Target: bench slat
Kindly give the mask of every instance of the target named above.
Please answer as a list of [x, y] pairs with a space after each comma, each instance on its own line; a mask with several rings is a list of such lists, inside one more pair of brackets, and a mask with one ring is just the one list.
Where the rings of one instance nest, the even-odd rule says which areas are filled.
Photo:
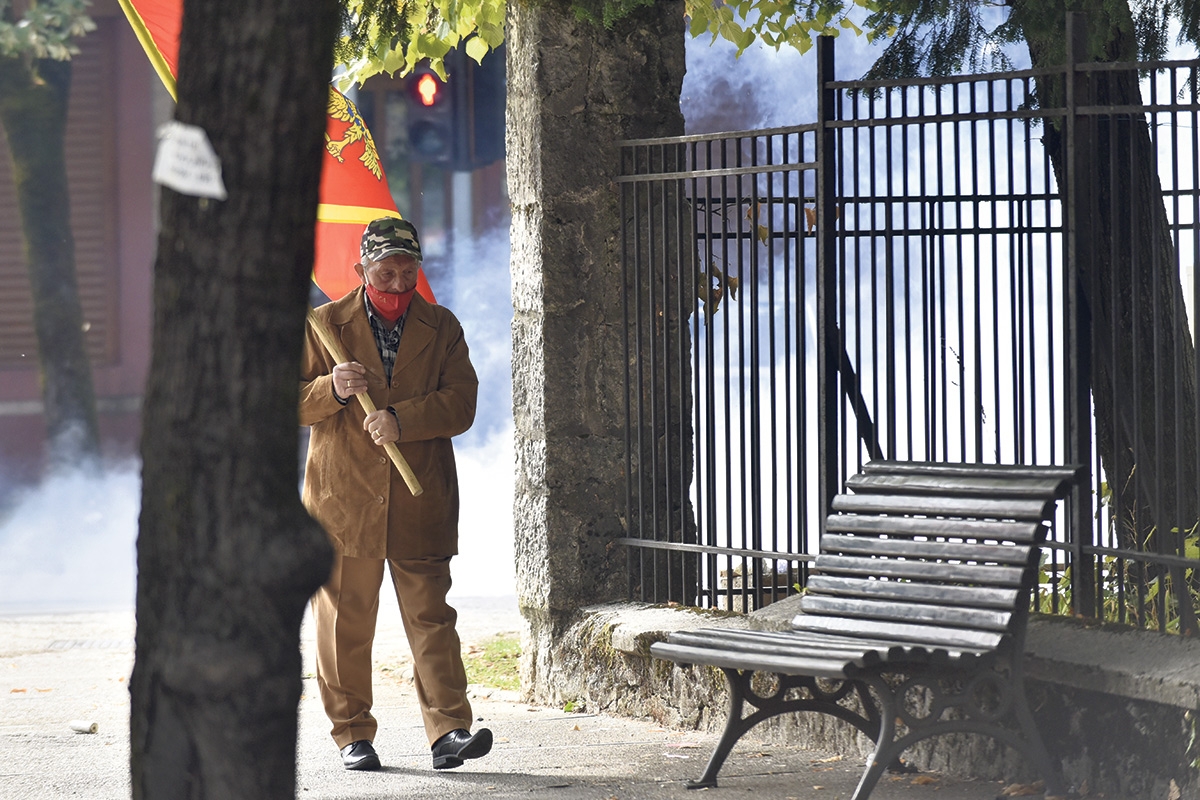
[[890, 536], [951, 536], [964, 538], [1031, 543], [1041, 542], [1047, 529], [1039, 522], [1018, 522], [991, 520], [973, 520], [918, 517], [886, 517], [843, 514], [834, 514], [827, 518], [826, 530], [830, 532], [874, 534], [886, 534]]
[[796, 630], [853, 635], [918, 644], [932, 649], [952, 647], [966, 647], [990, 650], [997, 648], [1005, 638], [1004, 633], [989, 631], [979, 631], [886, 621], [851, 619], [810, 614], [799, 614], [791, 621]]
[[808, 592], [829, 595], [870, 598], [889, 598], [917, 603], [954, 603], [961, 606], [971, 606], [985, 608], [1013, 608], [1018, 596], [1017, 589], [920, 583], [896, 580], [870, 580], [859, 578], [846, 578], [824, 575], [811, 575], [806, 586]]
[[887, 652], [887, 662], [908, 662], [943, 663], [951, 660], [964, 661], [988, 655], [992, 652], [991, 648], [980, 647], [958, 644], [940, 644], [932, 648], [908, 642], [897, 642], [893, 637], [876, 639], [868, 637], [856, 637], [828, 632], [806, 631], [793, 628], [785, 634], [811, 646], [820, 646], [827, 641], [836, 640], [845, 640], [857, 642], [864, 647], [870, 647], [876, 652]]
[[860, 666], [881, 662], [894, 653], [898, 656], [902, 649], [893, 643], [877, 643], [838, 637], [827, 637], [823, 639], [802, 639], [789, 632], [779, 632], [774, 635], [764, 635], [764, 631], [742, 632], [733, 633], [716, 629], [702, 629], [695, 631], [677, 632], [670, 635], [668, 641], [673, 644], [748, 652], [785, 653], [790, 657], [801, 656], [837, 659]]
[[786, 674], [803, 674], [818, 677], [841, 679], [846, 677], [846, 661], [838, 659], [790, 657], [767, 653], [748, 653], [672, 644], [668, 642], [657, 642], [651, 645], [651, 655], [683, 664], [704, 664], [741, 670], [753, 670]]
[[1041, 520], [1047, 517], [1054, 505], [1054, 500], [963, 498], [914, 495], [881, 494], [848, 495], [844, 494], [835, 497], [831, 505], [834, 511], [850, 513], [888, 514], [957, 517], [978, 517], [1000, 519]]
[[987, 476], [1020, 478], [1025, 477], [1052, 479], [1060, 481], [1060, 496], [1065, 493], [1071, 482], [1078, 476], [1079, 468], [1070, 467], [1009, 465], [958, 464], [922, 462], [901, 462], [881, 460], [875, 460], [864, 465], [862, 472], [872, 474], [918, 475], [922, 474], [950, 476]]
[[821, 541], [821, 552], [835, 554], [865, 554], [881, 556], [923, 559], [990, 562], [1008, 564], [1026, 564], [1031, 547], [1016, 545], [992, 545], [969, 542], [922, 541], [905, 538], [897, 539], [884, 539], [872, 536], [850, 536], [833, 534], [824, 536]]
[[1054, 499], [1062, 481], [1036, 477], [1017, 478], [974, 474], [967, 476], [948, 475], [879, 473], [869, 474], [859, 474], [847, 479], [846, 488], [858, 493], [925, 494], [947, 496], [1046, 499]]
[[772, 631], [725, 629], [699, 629], [690, 631], [678, 631], [669, 635], [669, 642], [694, 646], [717, 646], [726, 650], [749, 649], [762, 649], [769, 652], [784, 650], [793, 653], [843, 654], [849, 661], [860, 657], [863, 664], [891, 662], [946, 664], [971, 660], [990, 652], [983, 649], [957, 646], [928, 649], [892, 640], [881, 640], [843, 636], [836, 634], [793, 630], [787, 631]]
[[982, 630], [1002, 631], [1006, 630], [1012, 617], [1012, 612], [993, 609], [963, 608], [954, 606], [908, 603], [862, 598], [850, 598], [822, 595], [806, 595], [801, 599], [800, 607], [807, 614], [836, 615], [854, 619], [893, 621], [907, 621], [925, 624]]
[[819, 555], [813, 565], [814, 570], [822, 574], [843, 574], [867, 576], [886, 576], [891, 578], [938, 582], [980, 584], [1005, 587], [1019, 587], [1022, 583], [1023, 569], [1015, 566], [1001, 566], [941, 563], [913, 560], [883, 559], [833, 555]]

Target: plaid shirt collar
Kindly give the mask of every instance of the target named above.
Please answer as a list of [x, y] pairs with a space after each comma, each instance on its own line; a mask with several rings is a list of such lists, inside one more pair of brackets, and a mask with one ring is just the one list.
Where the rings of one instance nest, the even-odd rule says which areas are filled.
[[385, 372], [387, 378], [390, 383], [401, 336], [407, 317], [407, 311], [401, 316], [392, 330], [388, 332], [386, 324], [376, 313], [364, 291], [363, 296], [364, 304]]

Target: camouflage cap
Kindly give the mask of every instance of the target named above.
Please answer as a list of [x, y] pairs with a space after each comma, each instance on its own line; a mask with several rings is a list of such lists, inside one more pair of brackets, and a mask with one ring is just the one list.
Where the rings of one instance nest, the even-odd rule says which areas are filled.
[[361, 255], [373, 261], [378, 261], [392, 255], [403, 254], [411, 255], [420, 260], [422, 256], [417, 232], [414, 226], [406, 220], [392, 217], [385, 217], [374, 220], [367, 225], [361, 240]]

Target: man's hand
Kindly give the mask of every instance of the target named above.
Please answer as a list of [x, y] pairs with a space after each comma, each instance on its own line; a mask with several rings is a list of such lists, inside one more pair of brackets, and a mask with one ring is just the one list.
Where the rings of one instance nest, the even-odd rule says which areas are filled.
[[390, 442], [398, 442], [400, 434], [399, 426], [395, 417], [386, 408], [369, 413], [364, 420], [363, 427], [371, 436], [373, 442], [380, 446]]
[[344, 400], [352, 396], [366, 392], [368, 388], [366, 377], [366, 368], [358, 362], [345, 362], [335, 365], [332, 372], [333, 390], [337, 397]]

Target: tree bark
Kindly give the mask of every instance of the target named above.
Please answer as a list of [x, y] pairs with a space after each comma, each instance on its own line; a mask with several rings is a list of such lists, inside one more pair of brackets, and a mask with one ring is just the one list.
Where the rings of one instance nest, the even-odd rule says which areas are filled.
[[137, 635], [131, 690], [131, 764], [134, 799], [294, 798], [297, 707], [301, 691], [300, 628], [307, 599], [328, 576], [332, 552], [325, 534], [300, 506], [297, 449], [298, 374], [312, 260], [318, 184], [338, 10], [333, 0], [243, 2], [214, 0], [184, 5], [176, 120], [204, 128], [220, 161], [228, 200], [192, 197], [164, 188], [154, 287], [153, 346], [142, 432], [143, 495], [138, 546]]
[[[1088, 196], [1077, 197], [1084, 225], [1080, 233], [1086, 255], [1079, 277], [1091, 320], [1091, 365], [1097, 448], [1109, 483], [1113, 517], [1122, 546], [1181, 554], [1184, 535], [1195, 527], [1200, 510], [1198, 499], [1195, 350], [1185, 311], [1176, 254], [1163, 199], [1155, 148], [1144, 113], [1118, 112], [1080, 118], [1079, 129], [1091, 145], [1077, 144], [1075, 167], [1083, 172]], [[1116, 62], [1137, 60], [1132, 14], [1124, 3], [1077, 2], [1087, 14], [1088, 60]], [[1034, 68], [1062, 65], [1068, 59], [1061, 25], [1066, 8], [1051, 9], [1039, 0], [1014, 3], [1013, 17], [1021, 22]], [[1140, 107], [1143, 103], [1137, 72], [1092, 73], [1079, 82], [1085, 96], [1076, 98], [1079, 105]], [[1142, 581], [1169, 572], [1182, 632], [1198, 632], [1191, 592], [1181, 569], [1153, 570]], [[1060, 121], [1047, 121], [1045, 142], [1060, 187], [1068, 187], [1068, 156]], [[1045, 76], [1038, 81], [1039, 103], [1048, 108], [1064, 108], [1065, 87]], [[1057, 9], [1058, 27], [1050, 25]]]
[[51, 466], [96, 463], [99, 453], [98, 424], [92, 374], [83, 334], [84, 319], [77, 285], [64, 145], [71, 72], [70, 61], [32, 60], [0, 56], [0, 115], [12, 158], [16, 195], [25, 242], [25, 257], [31, 285], [48, 448], [48, 462]]

